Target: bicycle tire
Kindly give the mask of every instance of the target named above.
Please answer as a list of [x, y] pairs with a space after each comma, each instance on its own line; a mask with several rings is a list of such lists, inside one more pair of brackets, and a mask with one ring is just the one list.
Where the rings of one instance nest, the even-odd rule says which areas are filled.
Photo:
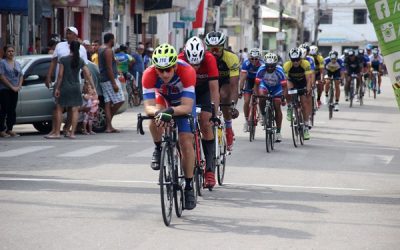
[[223, 184], [225, 174], [226, 160], [227, 149], [226, 142], [225, 134], [222, 130], [221, 137], [221, 142], [222, 142], [220, 146], [220, 154], [219, 159], [220, 157], [219, 163], [217, 167], [217, 177], [218, 183], [221, 187]]
[[194, 178], [196, 193], [197, 196], [202, 196], [203, 194], [202, 192], [204, 180], [204, 170], [200, 168], [202, 167], [200, 166], [195, 166]]
[[360, 106], [364, 105], [363, 104], [363, 102], [364, 92], [363, 94], [364, 90], [364, 83], [362, 82], [359, 89], [359, 94]]
[[[292, 137], [294, 146], [297, 148], [298, 147], [297, 143], [298, 137], [297, 124], [296, 117], [292, 117], [291, 122]], [[293, 111], [294, 113], [294, 109], [297, 107], [293, 107]]]
[[270, 134], [270, 142], [271, 150], [274, 150], [274, 146], [276, 138], [276, 133], [275, 120], [274, 109], [272, 108], [270, 108], [270, 119], [269, 117], [270, 123], [270, 129], [271, 127]]
[[314, 126], [314, 117], [316, 113], [316, 106], [317, 108], [316, 103], [315, 92], [313, 88], [312, 93], [312, 110], [310, 118], [311, 122], [311, 125]]
[[304, 133], [305, 129], [303, 128], [305, 128], [304, 119], [302, 112], [298, 110], [297, 112], [298, 124], [299, 140], [301, 145], [304, 145]]
[[269, 128], [270, 130], [269, 125], [269, 119], [268, 115], [269, 109], [268, 107], [267, 110], [266, 114], [265, 114], [263, 119], [264, 119], [265, 136], [265, 138], [266, 152], [269, 153], [271, 151], [270, 146], [270, 137]]
[[174, 162], [173, 160], [174, 166], [174, 179], [178, 181], [174, 188], [174, 202], [175, 212], [177, 217], [181, 217], [183, 209], [183, 190], [185, 182], [184, 183], [184, 178], [183, 171], [181, 167], [180, 155], [178, 146], [176, 146], [174, 154]]
[[349, 91], [350, 91], [349, 95], [350, 99], [349, 106], [351, 109], [353, 105], [354, 95], [354, 90], [355, 82], [354, 84], [355, 79], [354, 78], [351, 82]]
[[251, 110], [249, 124], [249, 140], [251, 143], [254, 139], [255, 135], [255, 114], [254, 105], [252, 105]]
[[170, 146], [166, 143], [163, 143], [160, 161], [159, 183], [160, 187], [160, 193], [162, 213], [163, 220], [165, 225], [169, 227], [171, 220], [172, 216], [173, 198], [173, 189], [174, 191], [173, 182], [173, 159]]
[[[329, 103], [328, 101], [329, 108], [328, 106], [329, 110], [329, 119], [332, 119], [333, 115], [333, 111], [334, 107], [333, 102], [333, 97], [334, 93], [333, 86], [331, 85], [329, 91]], [[332, 85], [333, 83], [331, 82]]]

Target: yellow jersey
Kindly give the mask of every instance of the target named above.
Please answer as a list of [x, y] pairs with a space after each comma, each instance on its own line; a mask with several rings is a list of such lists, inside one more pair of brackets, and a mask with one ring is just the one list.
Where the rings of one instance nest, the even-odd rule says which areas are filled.
[[310, 64], [307, 60], [303, 59], [301, 61], [300, 59], [300, 64], [298, 67], [294, 67], [292, 61], [288, 61], [284, 63], [283, 68], [288, 79], [290, 81], [294, 84], [298, 84], [305, 85], [307, 84], [307, 80], [306, 76], [310, 75], [312, 72]]
[[219, 83], [220, 85], [228, 83], [229, 83], [230, 76], [231, 77], [239, 76], [240, 71], [239, 67], [240, 67], [239, 63], [239, 59], [237, 55], [229, 51], [225, 50], [224, 49], [222, 56], [219, 58], [217, 58], [217, 65], [219, 73]]

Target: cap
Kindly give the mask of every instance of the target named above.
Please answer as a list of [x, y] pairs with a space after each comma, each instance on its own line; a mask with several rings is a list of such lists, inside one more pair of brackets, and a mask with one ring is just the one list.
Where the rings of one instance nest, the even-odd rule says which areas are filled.
[[138, 45], [138, 49], [144, 49], [144, 45], [143, 44], [139, 44], [141, 45]]
[[146, 49], [148, 50], [146, 51], [153, 52], [154, 50], [154, 48], [150, 47]]
[[69, 30], [77, 35], [78, 35], [78, 31], [77, 28], [76, 28], [72, 26], [68, 27], [67, 30]]
[[87, 40], [85, 40], [81, 43], [84, 45], [90, 45], [90, 42]]

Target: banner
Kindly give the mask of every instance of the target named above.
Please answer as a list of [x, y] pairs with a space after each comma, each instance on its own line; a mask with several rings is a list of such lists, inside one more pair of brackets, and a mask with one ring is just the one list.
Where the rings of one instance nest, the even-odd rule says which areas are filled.
[[50, 4], [56, 7], [88, 7], [88, 0], [50, 0]]
[[396, 98], [400, 110], [400, 1], [388, 0], [365, 0], [370, 14], [370, 19], [373, 24], [375, 31], [377, 35], [379, 44], [388, 72]]

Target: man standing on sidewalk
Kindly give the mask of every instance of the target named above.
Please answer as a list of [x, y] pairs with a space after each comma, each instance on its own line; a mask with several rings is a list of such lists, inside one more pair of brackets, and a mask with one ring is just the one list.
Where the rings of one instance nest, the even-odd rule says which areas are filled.
[[113, 50], [112, 49], [114, 45], [115, 39], [114, 35], [111, 33], [105, 33], [104, 38], [103, 45], [99, 48], [98, 53], [99, 58], [100, 84], [102, 88], [105, 105], [106, 125], [105, 133], [119, 133], [119, 130], [115, 129], [112, 125], [112, 120], [114, 115], [124, 102], [124, 97], [121, 84], [118, 79], [117, 63], [116, 62]]

